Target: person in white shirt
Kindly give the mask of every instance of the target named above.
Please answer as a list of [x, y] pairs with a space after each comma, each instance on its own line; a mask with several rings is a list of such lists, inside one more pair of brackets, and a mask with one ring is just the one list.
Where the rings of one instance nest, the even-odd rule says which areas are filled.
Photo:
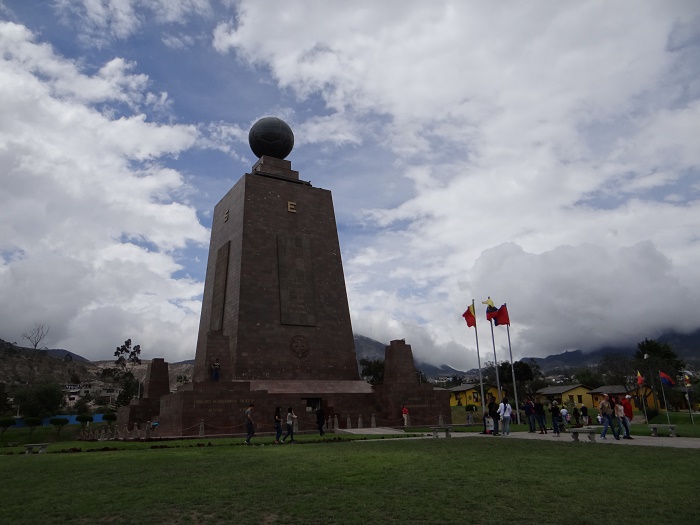
[[510, 424], [512, 411], [512, 407], [508, 402], [507, 398], [503, 398], [503, 400], [500, 404], [497, 413], [500, 415], [502, 423], [502, 433], [505, 437], [510, 435]]

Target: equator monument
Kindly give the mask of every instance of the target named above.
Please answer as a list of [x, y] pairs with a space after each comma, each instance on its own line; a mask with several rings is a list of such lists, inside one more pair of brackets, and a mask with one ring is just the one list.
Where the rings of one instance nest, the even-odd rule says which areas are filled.
[[149, 367], [144, 397], [118, 410], [118, 426], [159, 421], [159, 436], [180, 436], [207, 435], [242, 433], [243, 410], [254, 402], [260, 423], [271, 419], [276, 406], [296, 408], [302, 432], [315, 427], [314, 409], [320, 407], [344, 429], [349, 421], [354, 428], [360, 420], [368, 427], [373, 416], [379, 425], [401, 420], [401, 404], [410, 406], [413, 424], [437, 425], [439, 416], [450, 422], [449, 393], [417, 380], [410, 346], [402, 340], [394, 341], [386, 348], [384, 385], [373, 386], [360, 379], [357, 363], [331, 192], [311, 185], [292, 169], [290, 161], [284, 160], [291, 152], [295, 141], [291, 128], [279, 118], [265, 117], [250, 129], [249, 140], [253, 153], [259, 158], [249, 173], [244, 174], [214, 208], [209, 254], [192, 382], [167, 394], [167, 362], [155, 358]]

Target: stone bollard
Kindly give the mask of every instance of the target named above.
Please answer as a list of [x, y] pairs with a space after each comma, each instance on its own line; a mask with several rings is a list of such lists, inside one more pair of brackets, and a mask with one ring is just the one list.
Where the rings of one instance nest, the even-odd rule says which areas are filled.
[[438, 426], [444, 426], [444, 421], [442, 413], [439, 414], [438, 422]]
[[347, 429], [351, 429], [351, 419], [349, 415], [347, 416], [346, 425], [347, 425], [346, 427]]
[[338, 416], [337, 413], [334, 417], [334, 422], [333, 420], [334, 428], [336, 429], [340, 428], [339, 425]]
[[147, 421], [145, 429], [145, 438], [146, 440], [150, 440], [151, 436], [151, 421]]
[[358, 429], [362, 429], [363, 428], [363, 424], [362, 415], [359, 415], [358, 418]]
[[371, 420], [370, 424], [371, 428], [376, 428], [376, 422], [375, 415], [373, 414], [371, 414]]
[[326, 421], [326, 430], [331, 430], [333, 429], [332, 424], [332, 420], [330, 416], [329, 415]]
[[199, 429], [199, 437], [203, 437], [205, 436], [204, 419], [201, 419]]
[[103, 441], [104, 441], [107, 439], [105, 429], [103, 428], [98, 439], [98, 440]]
[[139, 437], [139, 432], [138, 423], [135, 423], [133, 428], [132, 431], [132, 438], [134, 439], [138, 439]]
[[411, 426], [411, 418], [410, 414], [407, 414], [405, 418], [404, 428], [409, 427]]
[[297, 418], [293, 419], [293, 429], [294, 433], [298, 433], [299, 431], [299, 420], [300, 419]]
[[123, 439], [126, 440], [129, 438], [128, 424], [126, 422], [123, 427], [123, 433], [122, 431]]

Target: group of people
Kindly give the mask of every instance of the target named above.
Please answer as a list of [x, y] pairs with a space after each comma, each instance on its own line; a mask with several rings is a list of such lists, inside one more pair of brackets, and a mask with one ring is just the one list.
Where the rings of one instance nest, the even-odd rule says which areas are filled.
[[[605, 440], [608, 428], [611, 428], [615, 439], [633, 439], [630, 434], [630, 423], [633, 418], [633, 410], [630, 400], [632, 396], [628, 395], [622, 399], [604, 394], [599, 405], [599, 422], [604, 425], [600, 437]], [[552, 401], [548, 409], [551, 415], [552, 433], [554, 437], [559, 437], [562, 429], [573, 419], [576, 425], [582, 424], [586, 425], [591, 423], [587, 407], [582, 403], [580, 407], [574, 407], [570, 416], [566, 408], [560, 408], [557, 401]], [[499, 405], [493, 395], [488, 395], [487, 416], [493, 420], [493, 435], [499, 435], [499, 420], [501, 423], [502, 435], [510, 435], [510, 424], [512, 417], [513, 410], [506, 397]], [[524, 411], [529, 427], [528, 433], [537, 433], [537, 427], [540, 434], [548, 434], [546, 408], [538, 399], [534, 401], [527, 396], [522, 407]], [[487, 433], [486, 421], [484, 417], [484, 433]], [[612, 421], [617, 423], [617, 429]]]
[[[501, 435], [499, 432], [499, 421], [502, 423], [501, 428], [502, 435], [506, 436], [510, 436], [510, 426], [513, 410], [507, 398], [503, 398], [502, 403], [497, 403], [495, 398], [493, 395], [489, 395], [487, 409], [488, 416], [493, 420], [493, 429], [492, 434], [496, 436]], [[487, 433], [486, 422], [486, 418], [484, 418], [484, 433]]]
[[[290, 443], [294, 443], [294, 421], [298, 418], [294, 412], [293, 407], [289, 407], [285, 418], [283, 419], [282, 412], [282, 408], [278, 406], [275, 410], [274, 417], [274, 426], [276, 434], [274, 444], [286, 443], [288, 438]], [[246, 430], [246, 434], [245, 445], [251, 445], [250, 441], [255, 433], [254, 404], [252, 402], [245, 411], [244, 415]], [[320, 406], [315, 410], [318, 430], [321, 436], [325, 435], [325, 414], [322, 407]], [[283, 420], [286, 424], [286, 433], [282, 436], [283, 432], [282, 427]]]
[[633, 410], [630, 402], [631, 396], [627, 394], [624, 399], [619, 399], [616, 395], [611, 397], [607, 394], [603, 394], [598, 406], [599, 410], [599, 420], [603, 426], [600, 437], [605, 439], [609, 427], [612, 431], [613, 435], [616, 440], [625, 439], [633, 439], [630, 434], [630, 424], [633, 418]]

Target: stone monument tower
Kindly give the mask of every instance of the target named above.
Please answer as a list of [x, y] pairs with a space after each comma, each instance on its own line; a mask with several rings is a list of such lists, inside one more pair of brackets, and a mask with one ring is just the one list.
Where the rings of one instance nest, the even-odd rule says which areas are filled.
[[[309, 429], [315, 427], [314, 409], [321, 407], [328, 416], [338, 416], [341, 423], [377, 418], [389, 421], [397, 405], [409, 394], [417, 401], [412, 418], [435, 417], [439, 411], [449, 416], [449, 393], [418, 384], [414, 373], [400, 373], [414, 367], [410, 348], [395, 360], [400, 369], [378, 391], [359, 377], [331, 192], [315, 187], [302, 179], [286, 159], [295, 143], [291, 128], [278, 118], [268, 117], [256, 122], [249, 134], [251, 149], [259, 159], [215, 206], [192, 383], [160, 398], [159, 414], [150, 414], [159, 420], [159, 433], [174, 436], [242, 433], [244, 409], [253, 402], [262, 420], [270, 420], [276, 406], [294, 406], [302, 427]], [[273, 426], [262, 424], [258, 432], [271, 431]], [[119, 421], [126, 421], [126, 409]]]
[[220, 362], [220, 381], [243, 380], [359, 380], [331, 191], [314, 187], [299, 178], [299, 173], [291, 169], [291, 163], [283, 159], [291, 152], [293, 141], [292, 131], [283, 121], [269, 116], [257, 122], [250, 131], [250, 146], [260, 158], [249, 174], [244, 175], [215, 207], [194, 372], [195, 381], [206, 381], [215, 358]]

